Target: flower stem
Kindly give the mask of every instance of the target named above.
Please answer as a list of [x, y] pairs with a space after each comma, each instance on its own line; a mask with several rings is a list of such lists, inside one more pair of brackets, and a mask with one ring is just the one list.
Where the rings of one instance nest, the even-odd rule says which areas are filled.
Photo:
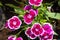
[[23, 30], [26, 30], [26, 27], [24, 28], [19, 32], [16, 34], [16, 37], [18, 37]]

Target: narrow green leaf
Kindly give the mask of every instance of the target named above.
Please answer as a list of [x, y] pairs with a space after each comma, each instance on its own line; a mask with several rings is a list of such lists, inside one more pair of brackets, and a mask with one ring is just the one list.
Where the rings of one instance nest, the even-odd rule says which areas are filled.
[[58, 35], [55, 31], [54, 34], [54, 35]]
[[19, 7], [12, 4], [4, 4], [6, 5], [13, 8], [19, 8]]
[[60, 6], [60, 0], [58, 1], [58, 5]]
[[23, 15], [24, 14], [24, 10], [23, 10], [19, 8], [14, 8], [16, 14], [17, 12], [18, 14]]
[[60, 13], [48, 12], [47, 10], [46, 14], [48, 17], [56, 19], [60, 19]]
[[30, 38], [27, 39], [30, 40]]
[[1, 2], [0, 1], [0, 6], [3, 6]]

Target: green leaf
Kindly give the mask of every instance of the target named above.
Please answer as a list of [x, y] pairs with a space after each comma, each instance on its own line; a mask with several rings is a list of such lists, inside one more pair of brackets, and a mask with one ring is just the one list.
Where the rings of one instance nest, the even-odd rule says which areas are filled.
[[46, 14], [48, 17], [56, 19], [60, 19], [60, 13], [48, 12], [47, 10]]
[[0, 6], [3, 6], [1, 2], [0, 1]]
[[58, 35], [55, 31], [54, 34], [54, 35]]
[[60, 0], [58, 1], [58, 5], [60, 6]]
[[24, 14], [24, 10], [23, 10], [20, 8], [14, 8], [15, 12], [16, 13], [20, 15], [23, 15]]
[[27, 39], [30, 40], [30, 38]]
[[4, 4], [6, 5], [13, 8], [19, 8], [19, 7], [12, 4]]
[[47, 22], [47, 20], [45, 19], [41, 19], [40, 22], [42, 24]]

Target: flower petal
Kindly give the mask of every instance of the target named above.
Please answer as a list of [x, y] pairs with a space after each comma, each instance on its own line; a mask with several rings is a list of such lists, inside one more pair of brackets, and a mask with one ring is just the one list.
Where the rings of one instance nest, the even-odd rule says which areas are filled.
[[38, 36], [43, 33], [43, 31], [42, 27], [39, 23], [35, 23], [32, 27], [31, 30], [33, 34], [34, 32], [34, 35]]
[[34, 0], [29, 0], [29, 4], [32, 5], [34, 4]]
[[33, 7], [30, 5], [26, 5], [24, 8], [24, 10], [29, 10]]
[[16, 36], [12, 35], [8, 37], [8, 40], [15, 40], [16, 38]]
[[32, 5], [36, 6], [40, 6], [43, 0], [29, 0], [29, 4]]
[[49, 23], [44, 23], [43, 26], [44, 30], [49, 34], [53, 34], [54, 32], [51, 24]]
[[14, 16], [8, 20], [8, 25], [10, 29], [15, 29], [13, 30], [19, 29], [22, 23], [20, 19], [16, 16]]
[[18, 37], [18, 38], [15, 39], [17, 40], [23, 40], [23, 38], [22, 37]]
[[29, 25], [30, 24], [31, 24], [34, 18], [34, 16], [30, 15], [32, 14], [26, 13], [23, 18], [24, 18], [24, 22]]
[[35, 39], [37, 37], [31, 32], [31, 28], [29, 26], [25, 32], [26, 35], [31, 39]]
[[29, 9], [31, 10], [29, 11], [31, 15], [36, 17], [38, 14], [38, 10]]

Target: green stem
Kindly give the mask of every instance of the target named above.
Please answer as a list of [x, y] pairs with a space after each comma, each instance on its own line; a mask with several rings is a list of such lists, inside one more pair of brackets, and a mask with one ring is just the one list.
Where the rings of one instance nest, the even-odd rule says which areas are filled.
[[16, 37], [18, 37], [23, 30], [26, 30], [26, 26], [25, 28], [21, 30], [21, 31], [16, 34]]

